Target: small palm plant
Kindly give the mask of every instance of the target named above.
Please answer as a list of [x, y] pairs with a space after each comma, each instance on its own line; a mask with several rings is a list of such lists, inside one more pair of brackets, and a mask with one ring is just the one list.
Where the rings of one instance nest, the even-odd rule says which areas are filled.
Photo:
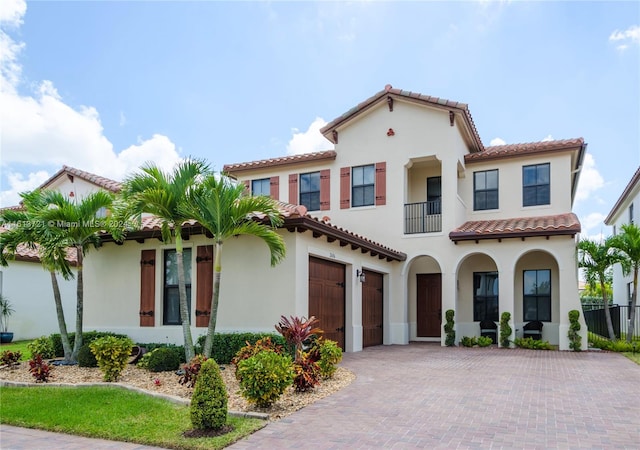
[[274, 327], [284, 338], [289, 344], [295, 346], [296, 352], [296, 362], [299, 362], [302, 357], [305, 342], [310, 340], [313, 335], [320, 335], [323, 331], [316, 326], [319, 321], [313, 315], [309, 319], [291, 316], [289, 319], [281, 315], [281, 321]]
[[0, 330], [4, 333], [8, 333], [8, 318], [15, 312], [9, 299], [5, 295], [0, 294]]

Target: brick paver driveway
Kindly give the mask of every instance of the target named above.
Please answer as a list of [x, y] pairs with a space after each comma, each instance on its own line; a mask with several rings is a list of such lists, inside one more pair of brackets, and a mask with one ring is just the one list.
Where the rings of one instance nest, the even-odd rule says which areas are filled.
[[405, 346], [383, 346], [345, 355], [343, 365], [357, 373], [357, 379], [345, 389], [261, 430], [230, 448], [237, 449], [274, 448], [400, 448], [640, 448], [640, 366], [618, 354], [599, 352], [570, 352], [468, 348], [443, 348], [437, 345], [416, 343]]

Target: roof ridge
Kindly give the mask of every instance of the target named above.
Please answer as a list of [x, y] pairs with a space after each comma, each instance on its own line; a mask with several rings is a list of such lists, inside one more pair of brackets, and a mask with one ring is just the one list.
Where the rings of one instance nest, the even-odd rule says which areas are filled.
[[245, 170], [249, 170], [266, 167], [270, 167], [282, 165], [294, 164], [299, 162], [303, 162], [328, 159], [335, 159], [337, 154], [335, 150], [330, 149], [321, 151], [283, 156], [258, 160], [246, 162], [227, 164], [223, 166], [223, 172], [236, 172]]

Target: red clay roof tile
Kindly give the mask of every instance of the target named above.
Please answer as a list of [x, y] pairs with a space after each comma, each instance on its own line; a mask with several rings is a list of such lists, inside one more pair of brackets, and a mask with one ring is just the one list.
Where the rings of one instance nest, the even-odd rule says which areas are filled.
[[243, 171], [258, 169], [268, 167], [282, 166], [295, 164], [304, 162], [335, 159], [337, 154], [334, 150], [329, 150], [317, 152], [293, 155], [240, 163], [229, 164], [223, 165], [223, 172], [234, 174]]
[[115, 193], [119, 192], [121, 187], [121, 183], [117, 181], [68, 166], [63, 165], [63, 167], [40, 186], [39, 189], [44, 189], [55, 181], [60, 175], [65, 174], [76, 176], [97, 186]]
[[571, 150], [578, 149], [584, 145], [584, 139], [580, 137], [571, 139], [534, 142], [524, 143], [510, 144], [486, 147], [484, 151], [465, 155], [465, 162], [469, 163], [524, 155], [547, 152]]
[[617, 210], [625, 200], [631, 191], [638, 182], [640, 182], [640, 166], [631, 178], [631, 179], [607, 216], [604, 221], [605, 224], [610, 225], [614, 215]]

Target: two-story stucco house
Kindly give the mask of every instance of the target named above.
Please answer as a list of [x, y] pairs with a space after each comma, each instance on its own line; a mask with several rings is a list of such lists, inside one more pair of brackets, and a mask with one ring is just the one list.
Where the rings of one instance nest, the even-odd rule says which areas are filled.
[[[499, 321], [501, 312], [512, 313], [513, 338], [521, 335], [525, 322], [543, 321], [542, 339], [568, 350], [568, 311], [580, 308], [575, 250], [580, 223], [571, 211], [586, 146], [582, 138], [487, 147], [482, 144], [467, 105], [387, 87], [328, 124], [321, 130], [334, 150], [226, 165], [223, 170], [246, 185], [252, 195], [269, 195], [281, 202], [285, 223], [279, 230], [287, 245], [287, 258], [275, 268], [269, 267], [268, 249], [259, 239], [241, 236], [225, 243], [218, 331], [271, 331], [281, 315], [317, 316], [326, 334], [350, 352], [378, 344], [407, 344], [410, 340], [444, 342], [443, 319], [445, 310], [454, 309], [457, 337], [480, 335], [481, 320]], [[160, 341], [180, 342], [182, 334], [176, 309], [175, 248], [160, 241], [159, 223], [147, 217], [141, 230], [129, 234], [125, 243], [106, 243], [85, 265], [85, 324], [89, 329], [105, 329], [126, 333], [139, 342]], [[192, 296], [191, 317], [195, 335], [203, 334], [210, 314], [212, 241], [197, 223], [185, 227], [188, 289]], [[586, 341], [586, 325], [581, 328]]]

